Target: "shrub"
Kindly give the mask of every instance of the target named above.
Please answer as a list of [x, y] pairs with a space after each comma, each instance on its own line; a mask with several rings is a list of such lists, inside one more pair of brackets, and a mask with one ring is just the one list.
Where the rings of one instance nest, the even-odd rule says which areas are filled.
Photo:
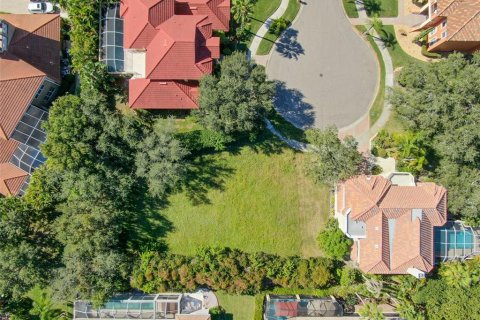
[[340, 285], [347, 287], [348, 286], [359, 283], [361, 280], [361, 274], [359, 270], [358, 269], [350, 268], [343, 268], [341, 272], [340, 283]]
[[269, 28], [269, 33], [279, 36], [283, 31], [287, 29], [290, 24], [291, 23], [287, 20], [283, 18], [279, 18], [273, 20]]
[[220, 290], [233, 294], [254, 294], [277, 287], [290, 288], [324, 288], [338, 283], [335, 277], [336, 269], [341, 266], [332, 259], [322, 257], [303, 259], [294, 256], [290, 257], [282, 257], [261, 252], [255, 253], [247, 253], [239, 250], [226, 248], [205, 248], [193, 256], [186, 256], [171, 254], [163, 254], [155, 253], [143, 254], [133, 273], [131, 285], [146, 292], [152, 292], [162, 290], [193, 290], [199, 287], [207, 287], [213, 290]]
[[422, 47], [421, 52], [423, 56], [434, 59], [438, 59], [441, 58], [441, 55], [437, 53], [431, 52], [428, 51], [426, 44], [423, 44]]
[[349, 254], [350, 248], [352, 244], [352, 240], [346, 237], [342, 231], [338, 228], [338, 224], [335, 219], [331, 218], [327, 223], [326, 228], [322, 231], [320, 233], [317, 239], [318, 245], [324, 252], [327, 256], [333, 258], [342, 259]]

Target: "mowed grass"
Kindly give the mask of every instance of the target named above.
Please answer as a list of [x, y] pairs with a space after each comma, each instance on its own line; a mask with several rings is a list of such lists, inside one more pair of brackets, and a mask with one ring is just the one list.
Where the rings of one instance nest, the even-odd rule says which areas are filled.
[[[418, 63], [422, 64], [426, 62], [420, 60], [410, 55], [405, 52], [397, 41], [390, 47], [387, 48], [391, 57], [394, 70], [398, 68], [402, 67], [410, 63]], [[382, 28], [387, 32], [395, 36], [395, 30], [393, 25], [386, 25]]]
[[[262, 39], [260, 43], [256, 55], [265, 55], [269, 54], [275, 42], [278, 38], [278, 36], [271, 33], [267, 32], [263, 39]], [[281, 17], [292, 23], [296, 17], [300, 9], [301, 3], [297, 0], [289, 0], [288, 6], [285, 12]]]
[[251, 18], [250, 29], [249, 27], [250, 36], [247, 45], [249, 47], [253, 37], [261, 26], [278, 8], [282, 0], [258, 0], [254, 6], [253, 14]]
[[356, 7], [355, 0], [342, 0], [344, 8], [346, 13], [349, 18], [358, 18], [359, 16], [358, 12]]
[[380, 6], [378, 11], [377, 8], [371, 8], [375, 10], [369, 11], [367, 7], [367, 14], [370, 18], [371, 17], [377, 14], [380, 17], [397, 17], [398, 15], [398, 0], [379, 0]]
[[250, 296], [228, 295], [220, 292], [216, 292], [217, 297], [221, 306], [225, 309], [226, 313], [225, 320], [250, 320], [254, 319], [255, 303], [255, 296]]
[[[271, 137], [260, 144], [244, 145], [224, 152], [203, 156], [196, 161], [196, 178], [192, 181], [189, 190], [171, 196], [167, 205], [148, 218], [147, 224], [162, 221], [162, 225], [169, 225], [166, 235], [166, 244], [171, 252], [182, 254], [194, 254], [201, 246], [224, 246], [241, 249], [250, 252], [261, 251], [283, 255], [292, 255], [315, 256], [321, 254], [314, 240], [327, 219], [329, 210], [329, 188], [315, 185], [304, 173], [304, 165], [307, 155], [293, 151]], [[151, 226], [150, 230], [156, 230], [155, 226]], [[165, 232], [165, 227], [157, 228]]]

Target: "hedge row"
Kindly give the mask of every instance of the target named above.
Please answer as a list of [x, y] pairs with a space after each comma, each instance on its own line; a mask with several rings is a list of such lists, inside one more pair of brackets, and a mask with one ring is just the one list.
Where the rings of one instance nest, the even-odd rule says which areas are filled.
[[303, 288], [316, 289], [329, 287], [338, 284], [340, 272], [342, 266], [340, 262], [326, 258], [313, 258], [303, 259], [297, 256], [285, 257], [261, 252], [257, 253], [247, 253], [239, 250], [227, 248], [208, 248], [200, 250], [196, 256], [187, 256], [171, 254], [162, 254], [149, 252], [142, 255], [139, 263], [134, 270], [131, 282], [132, 286], [146, 292], [185, 291], [191, 291], [201, 287], [206, 287], [213, 290], [236, 294], [254, 294], [279, 287], [284, 288]]

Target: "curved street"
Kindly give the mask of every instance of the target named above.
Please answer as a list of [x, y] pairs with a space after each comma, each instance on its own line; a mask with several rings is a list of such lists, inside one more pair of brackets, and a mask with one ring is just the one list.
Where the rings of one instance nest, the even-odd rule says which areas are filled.
[[375, 96], [379, 79], [379, 68], [373, 51], [368, 45], [354, 30], [344, 13], [341, 0], [304, 0], [302, 10], [297, 20], [282, 36], [274, 46], [272, 55], [266, 68], [270, 79], [279, 81], [275, 104], [278, 111], [288, 120], [298, 127], [306, 128], [311, 127], [323, 128], [329, 125], [336, 125], [339, 129], [351, 125], [367, 113], [371, 103]]

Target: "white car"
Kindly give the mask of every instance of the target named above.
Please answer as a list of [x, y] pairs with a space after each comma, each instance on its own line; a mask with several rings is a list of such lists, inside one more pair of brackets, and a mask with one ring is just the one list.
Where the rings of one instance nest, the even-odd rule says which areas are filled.
[[49, 2], [31, 2], [28, 4], [28, 8], [29, 12], [34, 14], [39, 13], [53, 13], [55, 12], [55, 8], [53, 4]]

